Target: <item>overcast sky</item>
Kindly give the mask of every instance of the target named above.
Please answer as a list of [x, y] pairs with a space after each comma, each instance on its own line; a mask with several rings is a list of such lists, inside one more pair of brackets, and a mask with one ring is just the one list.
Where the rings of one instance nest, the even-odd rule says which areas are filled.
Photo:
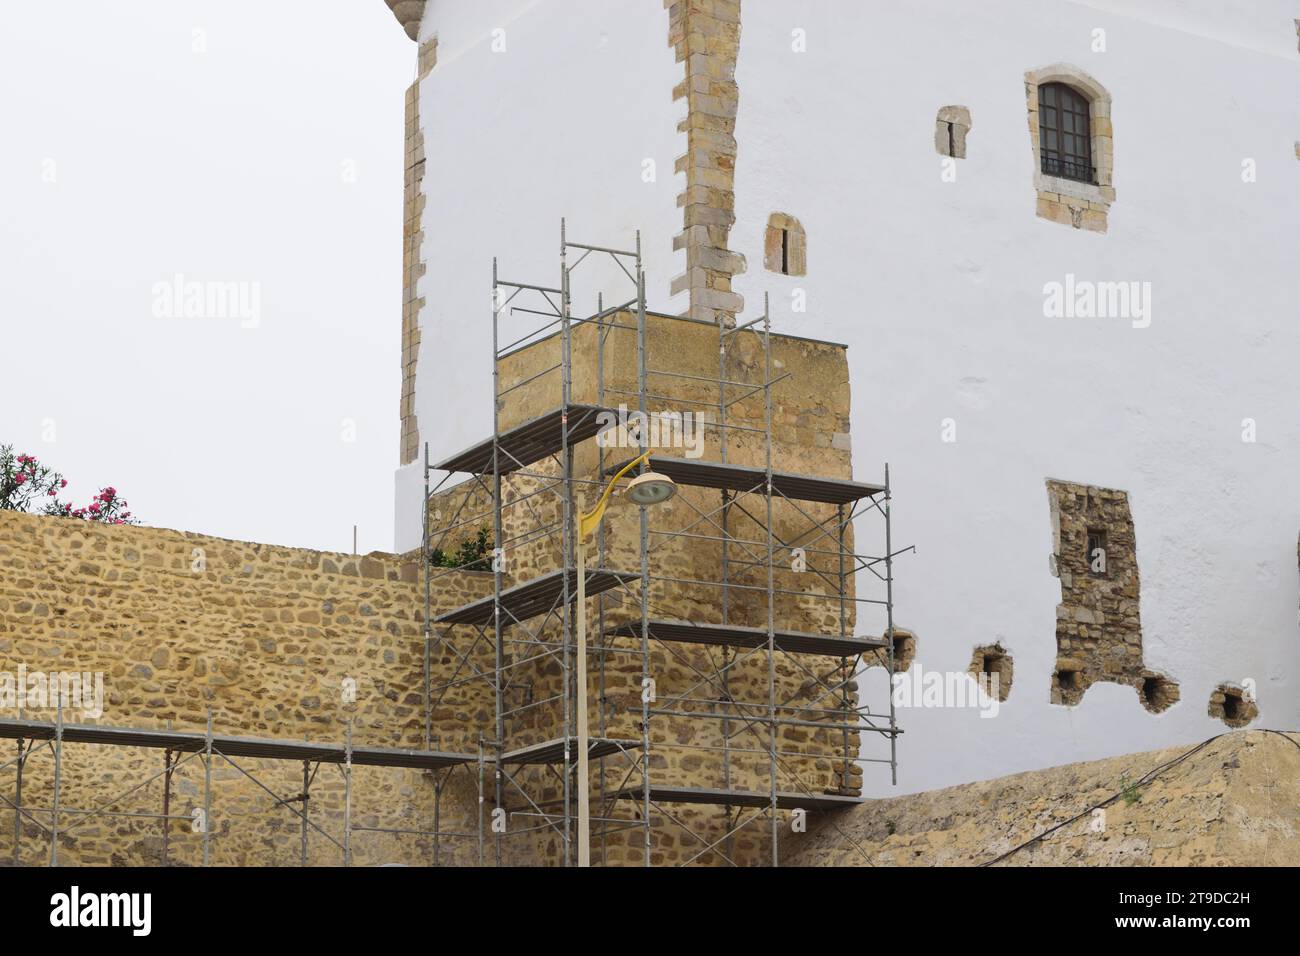
[[[398, 456], [403, 98], [415, 70], [415, 48], [380, 0], [62, 0], [4, 4], [0, 33], [0, 210], [0, 301], [2, 305], [0, 439], [64, 471], [71, 500], [81, 506], [102, 485], [114, 485], [145, 523], [245, 540], [349, 551], [355, 522], [361, 552], [392, 546], [392, 485]], [[205, 292], [197, 307], [170, 300], [178, 275]], [[224, 303], [208, 297], [218, 282], [240, 294]]]

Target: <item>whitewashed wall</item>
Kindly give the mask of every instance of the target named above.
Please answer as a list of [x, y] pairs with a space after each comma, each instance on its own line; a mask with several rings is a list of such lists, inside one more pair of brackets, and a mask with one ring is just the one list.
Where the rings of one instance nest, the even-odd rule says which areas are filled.
[[[683, 73], [668, 42], [668, 13], [657, 0], [431, 0], [425, 12], [421, 40], [438, 35], [438, 64], [421, 84], [420, 101], [426, 156], [423, 258], [429, 267], [417, 290], [425, 298], [415, 404], [423, 441], [428, 440], [434, 460], [492, 434], [490, 267], [496, 255], [503, 278], [558, 287], [560, 219], [567, 216], [570, 240], [631, 250], [641, 229], [648, 282], [661, 308], [685, 309], [685, 302], [666, 299], [671, 278], [684, 270], [684, 254], [671, 249], [682, 220], [674, 202], [685, 178], [673, 173], [674, 160], [685, 151], [685, 136], [675, 129], [686, 108], [671, 96]], [[575, 273], [575, 315], [594, 313], [596, 292], [606, 292], [608, 304], [634, 298], [634, 286], [606, 260], [592, 257]], [[398, 550], [419, 546], [420, 464], [398, 470], [395, 539]], [[655, 182], [643, 181], [646, 159], [655, 161]], [[520, 298], [515, 303], [535, 308], [538, 302]]]
[[[1294, 277], [1300, 245], [1300, 73], [1291, 2], [1069, 2], [1062, 0], [911, 0], [907, 3], [745, 0], [739, 66], [737, 216], [731, 244], [750, 264], [736, 282], [750, 318], [770, 291], [779, 331], [850, 343], [856, 477], [874, 481], [889, 460], [895, 484], [895, 543], [919, 548], [898, 563], [897, 624], [916, 631], [923, 669], [965, 670], [974, 646], [1000, 640], [1015, 658], [1014, 692], [994, 720], [971, 711], [915, 710], [902, 713], [900, 790], [914, 790], [1203, 738], [1226, 728], [1205, 714], [1209, 693], [1221, 681], [1257, 680], [1262, 727], [1300, 727], [1297, 534], [1300, 530], [1300, 388], [1292, 371], [1300, 348]], [[483, 437], [490, 427], [489, 270], [494, 253], [512, 278], [554, 281], [560, 215], [583, 242], [628, 242], [635, 227], [645, 232], [652, 307], [679, 312], [667, 284], [683, 267], [670, 242], [682, 225], [672, 161], [686, 149], [670, 91], [683, 75], [667, 43], [667, 16], [659, 0], [562, 0], [466, 3], [434, 0], [423, 33], [439, 33], [439, 63], [420, 90], [428, 154], [423, 337], [416, 391], [420, 428], [437, 456]], [[1049, 704], [1059, 584], [1049, 573], [1048, 477], [1129, 490], [1137, 534], [1145, 663], [1179, 681], [1183, 700], [1159, 717], [1144, 711], [1133, 688], [1097, 683], [1074, 709]], [[1116, 200], [1103, 236], [1038, 220], [1023, 82], [1024, 71], [1064, 61], [1092, 73], [1113, 95]], [[1087, 280], [1151, 282], [1152, 324], [1043, 317], [1043, 286], [1070, 273]], [[808, 276], [794, 280], [762, 270], [764, 224], [774, 210], [796, 215], [808, 230]], [[932, 135], [938, 107], [969, 106], [974, 124], [956, 182], [943, 182]], [[398, 547], [418, 544], [418, 467], [399, 471]], [[886, 775], [868, 765], [866, 792], [887, 793]], [[658, 183], [641, 183], [641, 160], [658, 159]], [[492, 54], [490, 30], [504, 25], [508, 52]], [[1242, 419], [1258, 421], [1258, 442], [1241, 442]], [[807, 290], [807, 312], [790, 312], [794, 288]], [[940, 442], [943, 419], [956, 419], [957, 442]], [[1242, 183], [1242, 160], [1256, 160], [1258, 181]], [[1091, 52], [1094, 28], [1106, 30], [1107, 53]], [[791, 51], [793, 29], [806, 30], [807, 53]]]
[[[1206, 715], [1209, 693], [1218, 682], [1253, 677], [1259, 686], [1260, 726], [1300, 728], [1297, 534], [1300, 530], [1299, 322], [1294, 280], [1300, 249], [1300, 62], [1289, 3], [1066, 3], [1059, 0], [848, 4], [785, 0], [745, 4], [740, 54], [736, 248], [750, 264], [736, 284], [752, 314], [767, 289], [781, 329], [850, 343], [855, 472], [867, 481], [889, 460], [896, 488], [896, 545], [916, 544], [919, 553], [898, 562], [897, 623], [918, 633], [919, 662], [927, 670], [965, 670], [975, 645], [1001, 640], [1016, 661], [1012, 695], [994, 720], [971, 711], [913, 710], [902, 713], [900, 787], [918, 789], [1205, 738], [1226, 728]], [[1049, 704], [1059, 583], [1049, 573], [1048, 477], [1129, 490], [1136, 525], [1145, 661], [1179, 681], [1183, 700], [1159, 717], [1144, 711], [1133, 688], [1095, 684], [1076, 709]], [[1113, 95], [1116, 201], [1104, 236], [1036, 219], [1023, 73], [1056, 62], [1070, 62], [1094, 75]], [[1145, 330], [1122, 320], [1044, 319], [1042, 286], [1069, 273], [1090, 280], [1140, 280], [1152, 283], [1152, 322]], [[774, 276], [761, 268], [764, 227], [773, 210], [798, 216], [808, 232], [808, 276]], [[974, 124], [956, 182], [943, 182], [933, 141], [936, 110], [948, 103], [970, 107]], [[807, 289], [808, 312], [789, 313], [793, 288]], [[1091, 53], [1092, 29], [1106, 29], [1107, 53]], [[1258, 443], [1243, 444], [1241, 422], [1258, 421]], [[866, 768], [867, 793], [883, 793], [883, 775]], [[957, 442], [940, 442], [944, 418], [956, 419]], [[807, 53], [791, 52], [794, 28], [806, 29]], [[1242, 183], [1245, 158], [1257, 160], [1258, 182]]]

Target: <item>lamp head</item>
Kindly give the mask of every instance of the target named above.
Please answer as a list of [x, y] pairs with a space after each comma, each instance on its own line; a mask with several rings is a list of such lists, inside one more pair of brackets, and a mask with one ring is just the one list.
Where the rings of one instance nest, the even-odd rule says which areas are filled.
[[667, 476], [654, 472], [645, 472], [629, 482], [625, 490], [626, 497], [635, 504], [643, 506], [655, 505], [664, 502], [673, 497], [677, 490], [675, 482]]

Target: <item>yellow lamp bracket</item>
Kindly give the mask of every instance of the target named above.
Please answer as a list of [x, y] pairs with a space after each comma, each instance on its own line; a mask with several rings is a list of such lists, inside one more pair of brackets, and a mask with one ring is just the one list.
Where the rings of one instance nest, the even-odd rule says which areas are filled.
[[649, 449], [642, 454], [628, 463], [609, 481], [595, 507], [589, 512], [581, 515], [579, 519], [579, 535], [584, 538], [598, 525], [602, 518], [612, 491], [617, 482], [631, 470], [647, 460], [651, 453]]

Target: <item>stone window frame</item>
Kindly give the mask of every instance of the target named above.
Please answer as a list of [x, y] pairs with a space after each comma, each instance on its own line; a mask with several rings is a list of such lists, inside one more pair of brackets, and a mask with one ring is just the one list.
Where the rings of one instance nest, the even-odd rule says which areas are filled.
[[994, 672], [998, 673], [998, 700], [1004, 703], [1009, 697], [1014, 676], [1014, 660], [1010, 651], [998, 640], [991, 644], [978, 645], [973, 650], [968, 672], [973, 679], [979, 682], [984, 674], [990, 674]]
[[[1108, 210], [1117, 197], [1113, 184], [1113, 128], [1111, 122], [1112, 97], [1103, 85], [1088, 73], [1070, 64], [1059, 63], [1027, 71], [1024, 76], [1029, 128], [1033, 155], [1033, 183], [1038, 196], [1037, 213], [1040, 217], [1070, 224], [1077, 228], [1106, 232]], [[1096, 168], [1096, 184], [1043, 174], [1040, 146], [1039, 87], [1050, 83], [1065, 84], [1084, 96], [1090, 104], [1090, 129], [1093, 161]]]
[[798, 277], [807, 275], [807, 240], [804, 228], [797, 218], [785, 213], [775, 212], [770, 216], [766, 227], [764, 265], [767, 270], [780, 275]]
[[[1109, 571], [1106, 563], [1107, 551], [1107, 529], [1100, 526], [1088, 526], [1085, 532], [1085, 558], [1090, 576], [1096, 578], [1109, 578]], [[1099, 549], [1102, 553], [1102, 571], [1093, 570], [1092, 566], [1095, 558], [1093, 553]], [[1094, 541], [1098, 542], [1094, 548]]]
[[954, 158], [966, 158], [966, 147], [967, 137], [972, 127], [971, 113], [968, 107], [957, 105], [940, 107], [936, 116], [935, 141], [936, 151], [942, 156]]

